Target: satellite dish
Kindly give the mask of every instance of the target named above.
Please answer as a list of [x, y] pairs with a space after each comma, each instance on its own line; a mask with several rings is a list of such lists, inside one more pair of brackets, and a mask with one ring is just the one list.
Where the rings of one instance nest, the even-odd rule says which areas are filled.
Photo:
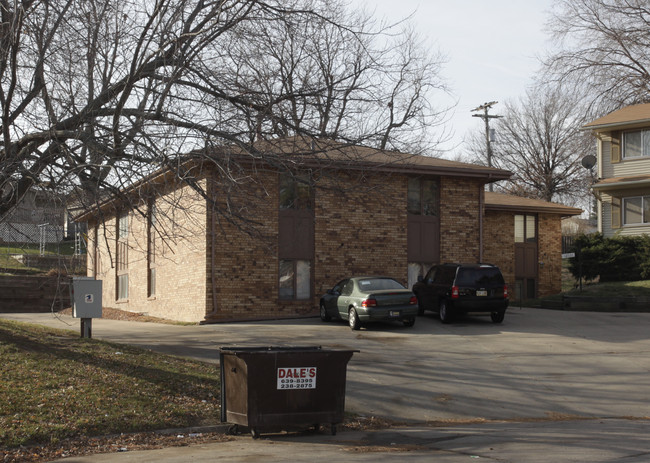
[[582, 166], [587, 169], [590, 169], [594, 167], [597, 161], [596, 157], [593, 155], [588, 155], [584, 156], [581, 162]]

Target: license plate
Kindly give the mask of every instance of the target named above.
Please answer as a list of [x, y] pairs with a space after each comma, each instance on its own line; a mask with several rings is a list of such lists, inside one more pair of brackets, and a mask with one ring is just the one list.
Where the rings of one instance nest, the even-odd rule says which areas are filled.
[[389, 314], [390, 317], [398, 317], [400, 316], [400, 312], [398, 311], [390, 311]]
[[476, 296], [487, 296], [487, 291], [485, 290], [477, 290], [476, 292]]

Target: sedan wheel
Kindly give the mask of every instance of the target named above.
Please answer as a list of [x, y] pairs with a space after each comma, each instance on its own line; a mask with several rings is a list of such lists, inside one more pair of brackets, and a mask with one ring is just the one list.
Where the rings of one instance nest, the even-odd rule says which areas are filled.
[[446, 324], [451, 322], [452, 315], [450, 311], [446, 301], [444, 299], [440, 301], [439, 310], [439, 317], [441, 321], [441, 322]]
[[327, 322], [331, 321], [331, 316], [328, 314], [325, 306], [324, 303], [321, 303], [320, 306], [320, 317], [323, 322]]
[[353, 330], [359, 330], [361, 326], [358, 317], [356, 310], [354, 308], [350, 308], [352, 309], [349, 309], [349, 317], [348, 319], [350, 328]]

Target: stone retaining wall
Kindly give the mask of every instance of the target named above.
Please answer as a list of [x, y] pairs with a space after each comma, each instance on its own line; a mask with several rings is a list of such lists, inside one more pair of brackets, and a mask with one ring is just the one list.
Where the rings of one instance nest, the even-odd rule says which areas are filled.
[[70, 297], [69, 292], [70, 278], [57, 276], [0, 276], [0, 312], [9, 313], [31, 313], [55, 311], [70, 307]]

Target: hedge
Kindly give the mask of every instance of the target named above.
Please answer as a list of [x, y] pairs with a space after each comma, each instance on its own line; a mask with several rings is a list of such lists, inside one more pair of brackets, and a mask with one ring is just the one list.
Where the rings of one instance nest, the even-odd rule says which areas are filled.
[[606, 238], [600, 233], [586, 235], [579, 235], [574, 242], [575, 257], [569, 260], [569, 268], [574, 277], [578, 279], [581, 271], [583, 279], [590, 280], [599, 276], [601, 282], [614, 281], [633, 281], [650, 279], [650, 235], [632, 236], [618, 236], [610, 238]]

